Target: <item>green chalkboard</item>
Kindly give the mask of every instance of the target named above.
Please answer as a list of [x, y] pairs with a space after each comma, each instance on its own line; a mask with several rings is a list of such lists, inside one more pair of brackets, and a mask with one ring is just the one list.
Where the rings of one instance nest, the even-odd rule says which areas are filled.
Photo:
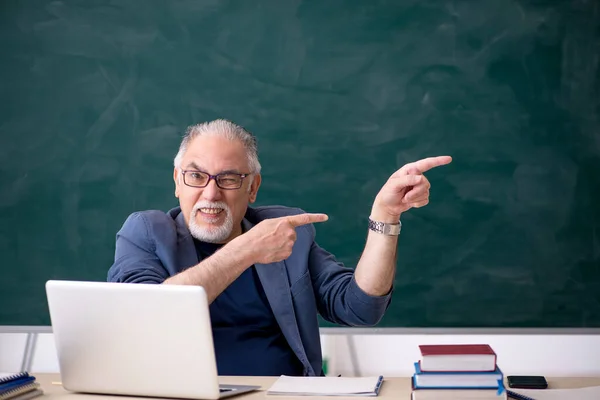
[[407, 162], [434, 155], [453, 155], [453, 164], [430, 172], [432, 185], [430, 206], [404, 214], [394, 297], [381, 327], [600, 327], [600, 9], [595, 1], [534, 0], [280, 1], [112, 1], [106, 0], [54, 1], [3, 0], [0, 4], [0, 251], [2, 257], [0, 285], [0, 325], [49, 325], [44, 285], [47, 279], [105, 280], [113, 255], [115, 234], [130, 212], [146, 209], [168, 209], [178, 204], [173, 194], [172, 160], [184, 129], [190, 124], [225, 117], [247, 127], [258, 137], [264, 174], [258, 204], [282, 204], [330, 214], [330, 221], [317, 227], [317, 241], [353, 268], [362, 251], [372, 199], [390, 174]]

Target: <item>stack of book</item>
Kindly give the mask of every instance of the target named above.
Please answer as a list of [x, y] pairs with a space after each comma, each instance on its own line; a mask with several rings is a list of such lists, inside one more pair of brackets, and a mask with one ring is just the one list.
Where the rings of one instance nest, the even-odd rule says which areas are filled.
[[43, 394], [39, 384], [36, 380], [35, 377], [30, 375], [26, 372], [16, 373], [12, 374], [0, 373], [0, 400], [28, 400]]
[[488, 344], [452, 344], [450, 345], [420, 345], [421, 359], [415, 363], [415, 372], [412, 378], [412, 400], [418, 400], [439, 399], [500, 400], [508, 398], [503, 383], [503, 374], [497, 364], [496, 354]]

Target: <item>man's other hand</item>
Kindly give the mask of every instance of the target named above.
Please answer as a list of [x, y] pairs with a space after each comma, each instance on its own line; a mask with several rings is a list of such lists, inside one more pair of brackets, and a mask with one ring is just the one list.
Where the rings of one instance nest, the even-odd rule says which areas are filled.
[[392, 174], [378, 194], [374, 202], [371, 217], [378, 221], [390, 223], [397, 223], [402, 213], [413, 207], [417, 208], [427, 205], [429, 201], [429, 196], [430, 182], [423, 174], [427, 171], [433, 168], [448, 164], [453, 160], [450, 156], [439, 156], [424, 159], [407, 164]]

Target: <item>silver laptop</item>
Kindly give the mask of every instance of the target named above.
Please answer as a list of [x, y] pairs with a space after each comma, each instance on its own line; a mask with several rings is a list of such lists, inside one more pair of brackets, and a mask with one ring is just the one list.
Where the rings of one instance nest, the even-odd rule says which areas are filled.
[[199, 399], [218, 399], [256, 390], [259, 386], [219, 385], [207, 298], [203, 287], [189, 286], [69, 281], [50, 280], [45, 285], [63, 387], [71, 391], [91, 393]]

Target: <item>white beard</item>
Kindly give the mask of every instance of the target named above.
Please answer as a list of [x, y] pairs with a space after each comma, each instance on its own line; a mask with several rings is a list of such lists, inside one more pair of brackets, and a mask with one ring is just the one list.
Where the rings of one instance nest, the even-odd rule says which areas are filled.
[[[197, 240], [209, 243], [219, 243], [224, 241], [231, 235], [233, 227], [233, 221], [230, 208], [223, 202], [215, 202], [201, 201], [194, 206], [189, 217], [189, 228], [192, 236]], [[200, 208], [222, 208], [225, 213], [225, 221], [220, 225], [210, 225], [210, 227], [201, 227], [196, 221], [196, 215]]]

